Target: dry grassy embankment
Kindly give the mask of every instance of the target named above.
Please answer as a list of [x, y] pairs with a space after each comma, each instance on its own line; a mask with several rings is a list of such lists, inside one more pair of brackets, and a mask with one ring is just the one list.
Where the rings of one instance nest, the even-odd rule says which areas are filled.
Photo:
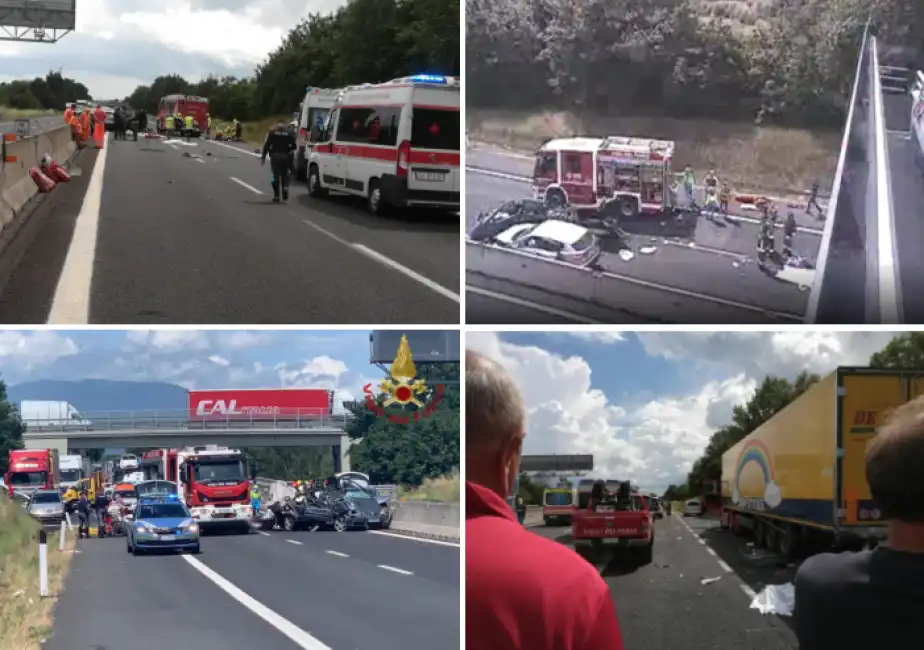
[[399, 486], [398, 495], [402, 500], [413, 501], [428, 501], [458, 503], [460, 499], [460, 477], [458, 471], [454, 473], [433, 479], [426, 479], [419, 488], [407, 488]]

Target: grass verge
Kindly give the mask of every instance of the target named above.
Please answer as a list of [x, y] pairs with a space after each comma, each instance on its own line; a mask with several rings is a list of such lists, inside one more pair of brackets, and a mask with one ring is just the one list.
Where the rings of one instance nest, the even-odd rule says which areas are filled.
[[460, 503], [460, 475], [457, 471], [451, 474], [431, 479], [426, 479], [421, 486], [416, 488], [398, 487], [398, 496], [404, 501], [429, 501], [453, 503]]
[[820, 132], [771, 126], [759, 127], [747, 124], [705, 120], [692, 120], [646, 117], [590, 117], [583, 121], [573, 114], [564, 112], [534, 112], [490, 111], [471, 108], [467, 111], [468, 134], [471, 140], [530, 155], [547, 139], [578, 134], [648, 137], [676, 141], [674, 167], [677, 172], [690, 163], [699, 178], [712, 167], [721, 179], [730, 182], [733, 188], [782, 193], [804, 192], [809, 189], [813, 180], [818, 179], [823, 189], [829, 187], [833, 182], [842, 133]]
[[[255, 146], [262, 146], [268, 132], [277, 122], [282, 121], [287, 125], [292, 119], [291, 115], [278, 115], [251, 122], [242, 122], [242, 140]], [[233, 122], [218, 120], [213, 120], [213, 132], [233, 125]]]
[[18, 119], [29, 119], [39, 117], [56, 115], [56, 111], [43, 109], [17, 109], [0, 106], [0, 118], [4, 121], [10, 121]]
[[52, 629], [52, 609], [57, 595], [61, 591], [73, 554], [75, 540], [73, 536], [66, 540], [65, 552], [58, 552], [59, 539], [57, 533], [48, 535], [48, 579], [50, 598], [40, 598], [39, 593], [38, 537], [40, 525], [29, 517], [21, 507], [5, 498], [0, 496], [0, 650], [40, 650], [43, 641], [50, 636]]

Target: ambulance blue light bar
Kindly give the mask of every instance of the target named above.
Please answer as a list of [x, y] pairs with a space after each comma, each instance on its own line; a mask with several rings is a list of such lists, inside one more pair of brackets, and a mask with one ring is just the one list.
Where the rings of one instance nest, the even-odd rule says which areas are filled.
[[420, 74], [409, 77], [412, 82], [440, 84], [446, 84], [447, 80], [445, 76], [440, 75]]

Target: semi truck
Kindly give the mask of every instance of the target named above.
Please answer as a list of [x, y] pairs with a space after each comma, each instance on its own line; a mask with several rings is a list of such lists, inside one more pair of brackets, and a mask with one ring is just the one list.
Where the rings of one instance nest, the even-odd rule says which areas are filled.
[[57, 488], [60, 484], [59, 455], [57, 449], [47, 449], [23, 450], [9, 450], [9, 459], [8, 470], [3, 476], [9, 499], [16, 497], [26, 498], [38, 490]]
[[60, 483], [63, 488], [75, 487], [84, 476], [83, 459], [80, 455], [65, 455], [60, 457]]
[[92, 423], [83, 417], [77, 409], [67, 401], [57, 400], [23, 400], [20, 404], [20, 418], [28, 428], [39, 429], [46, 428], [87, 427]]
[[224, 421], [265, 421], [282, 420], [291, 421], [319, 419], [332, 413], [334, 405], [334, 391], [325, 389], [220, 389], [218, 390], [199, 390], [189, 391], [188, 398], [189, 419], [193, 422]]
[[924, 372], [856, 367], [839, 367], [722, 455], [721, 472], [722, 505], [720, 515], [722, 526], [737, 533], [752, 532], [756, 545], [789, 557], [825, 547], [856, 549], [875, 546], [885, 535], [885, 520], [870, 493], [865, 474], [865, 449], [892, 410], [924, 393]]
[[178, 449], [159, 449], [144, 453], [141, 464], [144, 480], [164, 480], [173, 482], [177, 485], [178, 495], [187, 505], [203, 530], [218, 529], [233, 529], [246, 533], [250, 532], [251, 522], [254, 516], [250, 497], [251, 485], [256, 479], [256, 466], [241, 450], [210, 445]]

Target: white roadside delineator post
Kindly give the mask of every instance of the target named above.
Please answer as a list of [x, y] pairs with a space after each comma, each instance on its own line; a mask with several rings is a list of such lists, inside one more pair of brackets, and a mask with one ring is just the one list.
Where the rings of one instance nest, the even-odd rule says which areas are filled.
[[66, 523], [63, 519], [60, 524], [59, 545], [59, 552], [63, 552], [65, 548]]
[[40, 597], [48, 597], [48, 578], [47, 555], [47, 534], [43, 528], [39, 533], [39, 540], [40, 588]]

